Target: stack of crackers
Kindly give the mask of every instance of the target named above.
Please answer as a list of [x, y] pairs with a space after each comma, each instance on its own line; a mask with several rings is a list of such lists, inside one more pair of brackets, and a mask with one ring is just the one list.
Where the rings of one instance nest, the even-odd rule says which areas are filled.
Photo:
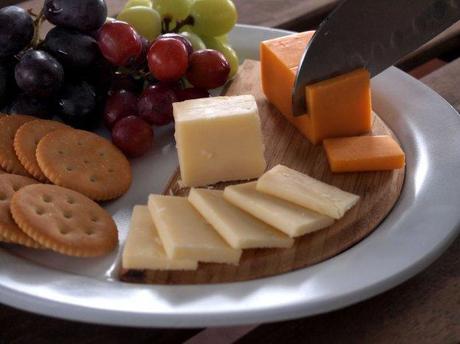
[[96, 201], [106, 201], [117, 198], [126, 193], [130, 186], [132, 178], [130, 164], [124, 155], [111, 143], [98, 135], [85, 131], [73, 129], [59, 122], [39, 119], [29, 116], [14, 115], [0, 116], [0, 241], [22, 245], [27, 247], [48, 249], [71, 256], [86, 257], [103, 255], [113, 250], [118, 242], [118, 234], [116, 226], [112, 218]]

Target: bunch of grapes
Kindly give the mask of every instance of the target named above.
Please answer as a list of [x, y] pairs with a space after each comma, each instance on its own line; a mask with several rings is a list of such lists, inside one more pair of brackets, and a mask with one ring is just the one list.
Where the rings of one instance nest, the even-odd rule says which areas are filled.
[[[0, 9], [0, 106], [3, 112], [27, 114], [43, 118], [49, 118], [56, 114], [65, 122], [79, 128], [91, 129], [97, 126], [100, 122], [101, 109], [105, 101], [108, 86], [103, 85], [103, 80], [109, 80], [112, 66], [101, 56], [94, 34], [105, 22], [107, 15], [107, 8], [104, 0], [46, 0], [41, 13], [36, 15], [19, 7], [9, 6]], [[55, 26], [43, 40], [39, 37], [40, 24], [46, 19]]]
[[[105, 58], [118, 68], [116, 75], [119, 80], [118, 87], [113, 87], [106, 104], [104, 116], [106, 126], [111, 130], [114, 143], [130, 156], [139, 156], [149, 149], [153, 134], [148, 129], [148, 125], [159, 126], [167, 125], [173, 121], [173, 113], [172, 106], [174, 102], [197, 98], [209, 97], [209, 90], [220, 87], [236, 74], [238, 67], [238, 57], [228, 43], [226, 34], [235, 26], [237, 15], [235, 7], [231, 0], [152, 0], [130, 0], [119, 14], [116, 20], [108, 20], [101, 29], [98, 38], [100, 50]], [[144, 81], [144, 87], [136, 87], [136, 80]]]
[[[37, 15], [13, 5], [0, 9], [0, 111], [11, 114], [15, 113], [28, 114], [43, 118], [49, 118], [55, 115], [71, 126], [83, 129], [94, 129], [103, 121], [112, 134], [113, 142], [128, 156], [137, 157], [146, 153], [153, 145], [154, 133], [152, 126], [165, 126], [173, 121], [172, 106], [174, 102], [210, 96], [209, 90], [222, 86], [237, 73], [238, 65], [238, 56], [228, 43], [227, 34], [235, 25], [237, 18], [236, 9], [231, 0], [153, 0], [129, 0], [116, 19], [107, 18], [107, 7], [104, 0], [45, 0], [43, 10]], [[41, 24], [45, 19], [56, 26], [41, 39], [39, 33]]]

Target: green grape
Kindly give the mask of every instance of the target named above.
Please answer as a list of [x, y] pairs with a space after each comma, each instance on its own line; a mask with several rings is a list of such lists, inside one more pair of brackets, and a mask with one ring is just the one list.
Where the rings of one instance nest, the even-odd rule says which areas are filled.
[[169, 17], [177, 21], [184, 20], [190, 14], [190, 10], [193, 0], [154, 0], [154, 8], [159, 12], [162, 17]]
[[229, 76], [229, 80], [234, 77], [238, 71], [239, 67], [239, 60], [237, 55], [233, 48], [228, 44], [224, 43], [216, 37], [207, 37], [203, 36], [202, 39], [205, 44], [207, 48], [216, 50], [221, 52], [229, 63], [231, 68]]
[[224, 47], [222, 51], [221, 51], [229, 63], [231, 68], [231, 70], [229, 74], [229, 79], [233, 78], [237, 73], [239, 68], [239, 60], [238, 56], [235, 51], [230, 45], [224, 43], [223, 47]]
[[193, 47], [194, 51], [199, 50], [206, 49], [206, 46], [202, 39], [196, 34], [192, 32], [188, 31], [184, 31], [180, 33], [180, 34], [188, 39], [191, 43]]
[[194, 24], [193, 31], [200, 35], [214, 36], [220, 36], [229, 32], [234, 26], [237, 20], [237, 12], [232, 0], [195, 0], [192, 6], [190, 13], [194, 20]]
[[161, 18], [157, 11], [153, 9], [147, 7], [139, 6], [135, 6], [122, 10], [118, 16], [118, 20], [124, 21], [128, 23], [133, 26], [138, 33], [146, 38], [150, 41], [152, 41], [161, 34]]
[[217, 39], [223, 43], [227, 44], [229, 42], [228, 38], [228, 34], [224, 34], [226, 35], [223, 35], [215, 37]]
[[186, 26], [182, 26], [179, 30], [179, 33], [186, 32], [193, 32], [193, 26], [188, 25], [184, 25]]
[[125, 6], [125, 9], [132, 7], [139, 6], [145, 7], [152, 8], [152, 4], [151, 0], [129, 0]]

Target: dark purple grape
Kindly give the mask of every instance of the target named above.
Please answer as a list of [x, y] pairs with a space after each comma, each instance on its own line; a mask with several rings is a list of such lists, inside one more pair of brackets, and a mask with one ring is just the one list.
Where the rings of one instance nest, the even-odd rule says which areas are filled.
[[0, 106], [2, 106], [6, 103], [8, 99], [8, 95], [9, 87], [8, 88], [9, 82], [9, 71], [6, 65], [0, 62]]
[[142, 94], [139, 99], [138, 106], [138, 115], [150, 124], [160, 126], [165, 125], [173, 121], [173, 109], [172, 104], [177, 101], [176, 91], [169, 85], [157, 84], [158, 85], [149, 86]]
[[119, 90], [110, 95], [107, 99], [104, 111], [104, 121], [106, 126], [110, 129], [121, 119], [128, 116], [137, 115], [137, 96], [129, 91], [123, 90]]
[[29, 115], [45, 119], [50, 119], [53, 117], [53, 113], [50, 101], [50, 99], [33, 97], [23, 93], [18, 95], [17, 95], [6, 111], [10, 114], [16, 114]]
[[90, 36], [81, 33], [75, 30], [61, 27], [55, 27], [47, 34], [42, 46], [42, 49], [46, 50], [62, 63], [64, 67], [73, 69], [86, 68], [96, 63], [101, 56], [98, 45], [95, 39]]
[[126, 90], [131, 92], [135, 94], [139, 94], [143, 90], [144, 86], [144, 80], [141, 78], [137, 79], [130, 75], [121, 73], [117, 73], [112, 77], [112, 82], [110, 87], [110, 91], [113, 92], [120, 90]]
[[86, 81], [95, 87], [98, 94], [102, 94], [106, 95], [110, 89], [113, 77], [115, 73], [115, 68], [107, 61], [101, 56], [94, 64], [87, 68], [79, 70], [70, 70], [66, 71], [66, 77], [70, 76], [70, 79], [77, 80], [82, 80]]
[[100, 115], [98, 114], [97, 107], [98, 103], [95, 88], [85, 81], [73, 81], [65, 84], [57, 98], [56, 110], [59, 117], [67, 124], [80, 129], [94, 129], [100, 122]]
[[6, 57], [14, 55], [18, 53], [26, 47], [32, 40], [34, 33], [34, 27], [33, 20], [29, 13], [20, 7], [14, 6], [9, 6], [0, 9], [0, 57]]
[[46, 52], [38, 50], [28, 50], [23, 56], [15, 68], [15, 80], [20, 89], [29, 95], [43, 97], [49, 96], [57, 92], [60, 88], [64, 79], [64, 71], [62, 66], [56, 59]]
[[90, 32], [99, 29], [105, 22], [107, 15], [107, 7], [104, 0], [45, 0], [44, 13], [46, 18], [52, 23], [59, 26], [76, 29], [85, 32]]
[[16, 84], [14, 72], [15, 72], [15, 66], [18, 61], [14, 56], [10, 58], [0, 60], [0, 106], [5, 106], [9, 104], [14, 98], [17, 94], [21, 92]]

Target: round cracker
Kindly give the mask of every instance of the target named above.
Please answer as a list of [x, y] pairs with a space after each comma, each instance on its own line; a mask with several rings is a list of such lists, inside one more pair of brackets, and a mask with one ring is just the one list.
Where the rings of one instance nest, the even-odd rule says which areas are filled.
[[14, 140], [14, 149], [19, 160], [28, 173], [38, 180], [44, 183], [50, 182], [47, 177], [43, 174], [38, 164], [36, 157], [36, 149], [40, 140], [49, 133], [58, 129], [71, 128], [66, 125], [57, 121], [45, 120], [38, 120], [30, 121], [21, 126], [16, 132]]
[[14, 219], [21, 229], [42, 246], [65, 255], [81, 257], [91, 257], [103, 255], [112, 251], [118, 245], [118, 234], [116, 226], [111, 216], [95, 202], [83, 195], [75, 191], [57, 186], [44, 184], [28, 185], [18, 191], [11, 200], [11, 212]]
[[59, 129], [46, 135], [38, 144], [36, 155], [39, 166], [46, 177], [54, 184], [77, 191], [96, 201], [104, 201], [116, 198], [124, 194], [129, 189], [132, 178], [130, 163], [122, 153], [109, 141], [95, 134], [80, 130]]
[[34, 117], [22, 115], [11, 115], [0, 117], [0, 166], [7, 172], [29, 177], [30, 175], [22, 165], [17, 157], [13, 147], [14, 137], [18, 129], [24, 124], [35, 119]]
[[27, 185], [36, 184], [37, 181], [23, 176], [8, 174], [2, 174], [0, 177], [0, 241], [1, 241], [23, 245], [28, 247], [37, 248], [41, 246], [22, 231], [17, 225], [11, 216], [10, 207], [10, 202], [13, 195], [19, 190]]

